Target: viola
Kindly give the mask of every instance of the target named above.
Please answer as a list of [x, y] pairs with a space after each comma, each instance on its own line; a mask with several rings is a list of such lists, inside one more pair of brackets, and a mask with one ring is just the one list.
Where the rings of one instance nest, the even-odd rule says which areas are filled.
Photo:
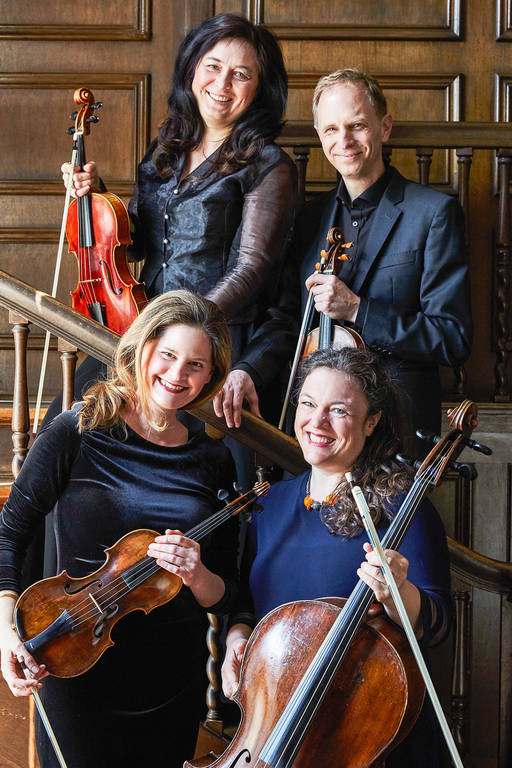
[[[308, 333], [305, 342], [302, 357], [306, 357], [317, 349], [338, 348], [365, 348], [365, 344], [360, 334], [347, 326], [341, 325], [335, 322], [328, 316], [321, 312], [319, 319], [319, 326]], [[352, 243], [345, 243], [342, 230], [338, 227], [332, 227], [327, 233], [328, 251], [321, 250], [321, 261], [315, 265], [316, 273], [328, 275], [338, 275], [342, 262], [350, 260], [350, 256], [345, 251], [352, 247]]]
[[[318, 328], [310, 330], [315, 312], [314, 295], [310, 290], [303, 316], [297, 344], [283, 404], [278, 429], [283, 430], [287, 412], [300, 361], [318, 349], [337, 348], [365, 348], [365, 344], [361, 336], [354, 330], [346, 326], [340, 325], [323, 313], [319, 313], [320, 317]], [[346, 243], [341, 228], [333, 227], [329, 230], [326, 238], [329, 244], [328, 252], [323, 249], [320, 254], [320, 261], [315, 265], [316, 273], [337, 275], [343, 261], [347, 261], [351, 258], [345, 251], [351, 247], [353, 243]]]
[[[76, 287], [71, 293], [73, 308], [120, 335], [125, 331], [147, 303], [144, 286], [133, 278], [127, 262], [127, 248], [131, 244], [129, 215], [123, 202], [115, 194], [92, 192], [72, 201], [67, 212], [66, 232], [70, 252], [75, 254], [78, 266], [78, 279]], [[77, 164], [81, 171], [86, 162], [84, 136], [90, 133], [90, 124], [99, 121], [94, 112], [102, 103], [96, 103], [90, 89], [82, 87], [74, 92], [74, 102], [81, 108], [73, 115], [76, 125], [68, 130], [73, 133], [74, 147], [77, 152]]]
[[[140, 529], [128, 533], [105, 551], [106, 561], [101, 567], [86, 577], [78, 578], [70, 577], [65, 570], [59, 575], [41, 580], [25, 590], [16, 603], [14, 617], [19, 637], [39, 664], [45, 664], [48, 672], [55, 677], [76, 677], [91, 668], [112, 643], [111, 634], [112, 627], [127, 613], [137, 610], [147, 613], [175, 597], [182, 585], [181, 578], [159, 566], [154, 558], [146, 555], [148, 546], [159, 534], [153, 530]], [[185, 533], [188, 538], [200, 541], [229, 519], [239, 513], [268, 491], [269, 482], [262, 482]]]
[[[184, 766], [207, 766], [211, 768], [319, 768], [367, 768], [384, 757], [408, 734], [420, 711], [424, 694], [424, 685], [405, 636], [382, 616], [366, 619], [374, 592], [360, 580], [347, 601], [331, 598], [297, 601], [276, 608], [260, 621], [249, 640], [242, 663], [239, 687], [233, 697], [242, 710], [241, 724], [233, 740], [222, 756], [213, 762], [205, 760], [187, 762]], [[470, 440], [471, 431], [477, 424], [477, 409], [474, 403], [466, 401], [449, 413], [451, 429], [436, 445], [419, 468], [409, 491], [382, 542], [384, 548], [398, 549], [413, 519], [416, 509], [429, 488], [438, 485], [448, 467], [464, 472], [468, 465], [458, 465], [454, 460], [466, 446], [486, 452], [486, 448]]]

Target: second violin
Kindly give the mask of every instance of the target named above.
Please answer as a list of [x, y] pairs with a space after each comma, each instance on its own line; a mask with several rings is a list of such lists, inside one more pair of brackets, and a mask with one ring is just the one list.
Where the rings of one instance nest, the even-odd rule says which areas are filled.
[[[131, 274], [127, 260], [127, 248], [131, 243], [129, 217], [123, 202], [114, 194], [93, 192], [73, 200], [68, 209], [66, 229], [70, 252], [76, 255], [78, 266], [78, 279], [76, 289], [71, 292], [73, 308], [121, 335], [125, 331], [147, 302], [143, 284], [138, 283]], [[77, 155], [77, 164], [81, 171], [86, 163], [84, 137], [90, 130], [90, 123], [99, 121], [93, 111], [102, 105], [95, 102], [92, 92], [85, 87], [75, 90], [74, 101], [81, 108], [74, 114], [75, 124], [71, 130]]]

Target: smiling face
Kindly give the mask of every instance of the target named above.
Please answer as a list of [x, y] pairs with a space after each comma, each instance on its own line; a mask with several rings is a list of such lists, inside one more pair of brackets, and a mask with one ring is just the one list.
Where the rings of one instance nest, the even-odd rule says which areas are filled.
[[367, 437], [371, 435], [380, 417], [380, 413], [369, 415], [367, 398], [353, 379], [342, 372], [323, 367], [317, 367], [306, 378], [300, 392], [295, 421], [295, 433], [306, 460], [312, 467], [333, 473], [340, 473], [350, 470], [363, 449]]
[[207, 127], [218, 129], [230, 128], [253, 101], [258, 87], [258, 64], [255, 50], [250, 43], [237, 39], [226, 39], [219, 42], [200, 59], [196, 67], [192, 84], [192, 91], [196, 99], [201, 116]]
[[210, 380], [213, 372], [211, 344], [209, 338], [200, 328], [184, 325], [172, 325], [167, 327], [160, 337], [146, 343], [142, 351], [141, 366], [150, 401], [166, 411], [174, 411], [184, 407], [198, 396], [202, 389]]
[[354, 199], [379, 178], [385, 169], [382, 157], [382, 143], [388, 139], [391, 132], [392, 122], [391, 115], [387, 114], [379, 119], [365, 91], [356, 85], [347, 83], [330, 87], [321, 94], [318, 104], [316, 129], [320, 139], [325, 156], [343, 177], [350, 195]]

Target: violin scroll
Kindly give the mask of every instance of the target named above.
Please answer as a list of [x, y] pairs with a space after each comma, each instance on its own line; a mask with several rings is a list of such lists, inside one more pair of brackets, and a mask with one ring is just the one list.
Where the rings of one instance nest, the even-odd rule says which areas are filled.
[[80, 87], [74, 91], [74, 103], [81, 108], [70, 115], [70, 119], [74, 120], [74, 126], [67, 128], [67, 133], [71, 135], [80, 131], [84, 136], [90, 134], [90, 124], [99, 122], [99, 117], [93, 112], [103, 106], [102, 102], [96, 102], [92, 91], [86, 87]]

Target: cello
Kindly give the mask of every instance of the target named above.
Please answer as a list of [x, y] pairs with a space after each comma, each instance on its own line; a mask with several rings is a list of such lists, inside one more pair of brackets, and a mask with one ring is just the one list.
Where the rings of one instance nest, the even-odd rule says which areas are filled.
[[[297, 601], [277, 607], [260, 621], [248, 641], [241, 667], [239, 686], [233, 697], [242, 710], [241, 724], [233, 740], [223, 755], [214, 761], [186, 762], [187, 768], [200, 765], [209, 768], [319, 768], [367, 768], [383, 757], [405, 737], [413, 725], [422, 706], [424, 688], [418, 668], [402, 633], [381, 616], [366, 619], [374, 592], [360, 580], [346, 601], [336, 598]], [[398, 549], [413, 519], [416, 509], [430, 487], [437, 486], [448, 468], [463, 472], [468, 466], [456, 464], [455, 459], [466, 446], [484, 452], [489, 450], [470, 439], [471, 431], [477, 424], [475, 403], [466, 401], [449, 413], [451, 429], [435, 446], [418, 469], [411, 487], [383, 539], [384, 548]]]
[[[76, 287], [71, 293], [73, 308], [120, 335], [125, 331], [147, 303], [144, 286], [133, 278], [127, 263], [127, 248], [131, 243], [129, 217], [123, 202], [114, 194], [108, 192], [100, 193], [90, 191], [87, 195], [74, 199], [68, 208], [66, 230], [70, 253], [74, 253], [78, 267], [78, 279]], [[102, 103], [96, 103], [93, 94], [88, 88], [82, 87], [75, 91], [74, 100], [79, 109], [75, 114], [75, 125], [68, 131], [73, 133], [74, 147], [77, 153], [77, 164], [82, 171], [86, 162], [84, 138], [90, 131], [90, 124], [99, 121], [94, 112]]]

